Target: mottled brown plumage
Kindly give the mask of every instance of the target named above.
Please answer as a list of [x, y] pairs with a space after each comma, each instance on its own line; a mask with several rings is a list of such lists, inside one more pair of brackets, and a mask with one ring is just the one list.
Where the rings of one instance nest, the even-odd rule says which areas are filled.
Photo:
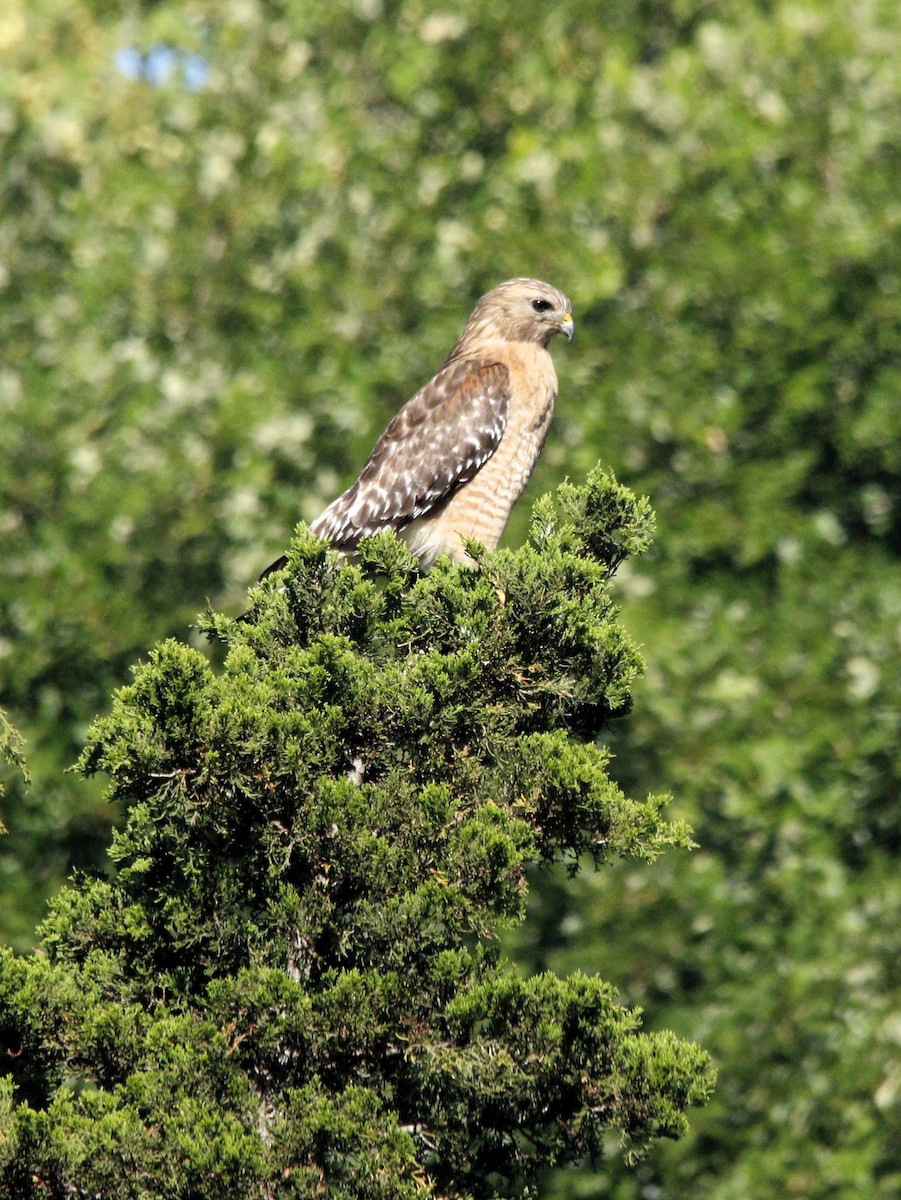
[[[360, 538], [384, 529], [395, 529], [427, 567], [443, 552], [460, 561], [466, 560], [462, 539], [473, 536], [493, 549], [500, 538], [512, 506], [524, 488], [543, 445], [550, 423], [557, 391], [557, 378], [547, 346], [553, 334], [573, 335], [571, 304], [564, 294], [542, 281], [516, 278], [498, 286], [479, 300], [464, 330], [439, 372], [405, 404], [379, 439], [357, 480], [314, 521], [311, 528], [344, 554], [352, 554]], [[284, 566], [283, 557], [263, 574]]]

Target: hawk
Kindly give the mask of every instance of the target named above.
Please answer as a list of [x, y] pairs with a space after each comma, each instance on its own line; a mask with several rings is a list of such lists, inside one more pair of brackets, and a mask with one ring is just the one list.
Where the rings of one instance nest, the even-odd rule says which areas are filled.
[[[442, 368], [398, 412], [379, 439], [356, 481], [312, 523], [311, 529], [344, 555], [352, 555], [360, 539], [384, 529], [394, 530], [427, 569], [441, 553], [465, 563], [464, 539], [473, 537], [493, 549], [500, 538], [513, 505], [529, 479], [550, 427], [558, 383], [547, 343], [559, 332], [571, 341], [574, 330], [571, 303], [563, 293], [543, 281], [519, 277], [503, 283], [482, 296]], [[285, 555], [265, 570], [261, 579], [285, 565]]]

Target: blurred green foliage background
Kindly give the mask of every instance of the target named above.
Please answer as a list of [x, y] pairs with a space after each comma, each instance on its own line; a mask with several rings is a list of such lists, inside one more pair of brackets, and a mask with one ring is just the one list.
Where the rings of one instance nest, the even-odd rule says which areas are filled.
[[[206, 600], [238, 611], [253, 578], [355, 473], [387, 419], [442, 361], [479, 293], [512, 274], [544, 277], [573, 296], [578, 340], [555, 352], [562, 386], [557, 420], [529, 495], [602, 462], [654, 502], [660, 524], [656, 549], [620, 582], [627, 627], [643, 641], [649, 668], [631, 717], [612, 740], [619, 779], [633, 793], [671, 789], [674, 815], [692, 822], [700, 849], [647, 866], [539, 882], [532, 921], [515, 947], [525, 967], [600, 971], [657, 1026], [700, 1040], [718, 1061], [720, 1088], [687, 1137], [637, 1168], [549, 1175], [548, 1197], [889, 1200], [901, 1193], [901, 905], [899, 773], [901, 259], [901, 26], [890, 0], [573, 0], [565, 4], [405, 0], [5, 1], [0, 24], [0, 702], [26, 737], [32, 789], [9, 777], [0, 865], [0, 923], [4, 940], [26, 949], [45, 902], [71, 867], [102, 867], [112, 819], [100, 791], [67, 773], [92, 718], [159, 636], [185, 636]], [[522, 503], [507, 538], [521, 540], [528, 506]]]

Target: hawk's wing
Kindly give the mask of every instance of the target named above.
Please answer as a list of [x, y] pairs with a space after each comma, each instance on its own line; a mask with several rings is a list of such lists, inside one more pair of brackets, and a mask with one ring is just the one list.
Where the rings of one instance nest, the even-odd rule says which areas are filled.
[[507, 420], [511, 390], [510, 371], [500, 363], [461, 360], [446, 366], [401, 409], [382, 434], [356, 482], [332, 503], [312, 525], [312, 530], [340, 550], [351, 550], [360, 538], [386, 528], [396, 530], [436, 507], [475, 475], [494, 453], [500, 443]]

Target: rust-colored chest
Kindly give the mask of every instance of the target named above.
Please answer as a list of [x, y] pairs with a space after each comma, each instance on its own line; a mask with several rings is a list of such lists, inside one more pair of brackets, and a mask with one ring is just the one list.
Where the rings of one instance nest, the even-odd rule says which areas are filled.
[[402, 534], [412, 549], [427, 563], [444, 551], [459, 561], [467, 561], [461, 539], [473, 537], [492, 549], [497, 545], [513, 505], [524, 490], [544, 443], [551, 422], [557, 390], [557, 380], [551, 356], [545, 348], [529, 344], [504, 343], [497, 351], [498, 358], [507, 365], [511, 378], [511, 394], [508, 418], [500, 444], [493, 455], [472, 480], [459, 489], [443, 506], [407, 527]]

